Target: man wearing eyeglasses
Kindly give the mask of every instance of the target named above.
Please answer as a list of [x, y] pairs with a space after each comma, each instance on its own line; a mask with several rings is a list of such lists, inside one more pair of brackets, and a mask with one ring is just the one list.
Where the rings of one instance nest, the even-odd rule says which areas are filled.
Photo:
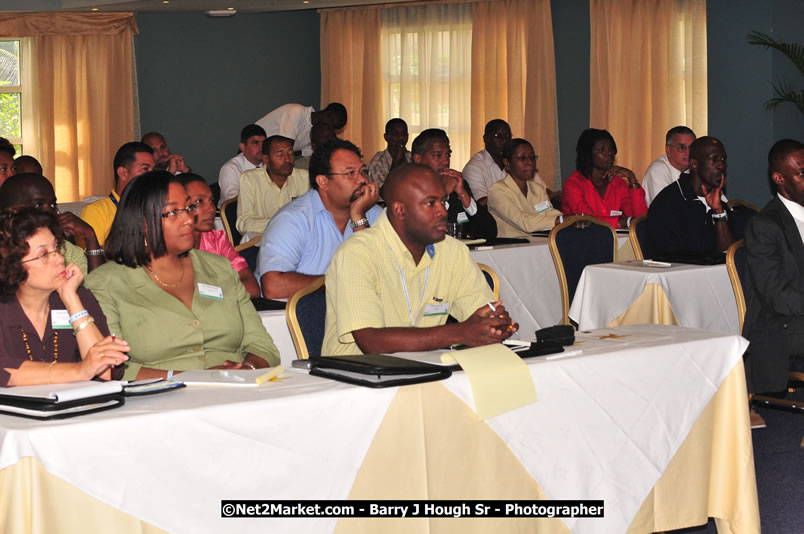
[[336, 139], [317, 148], [310, 158], [309, 179], [311, 190], [278, 211], [270, 221], [261, 239], [257, 271], [264, 298], [286, 298], [324, 274], [335, 251], [343, 241], [354, 233], [370, 227], [383, 211], [377, 205], [379, 186], [369, 181], [368, 172], [359, 149], [349, 141]]
[[[31, 173], [15, 174], [0, 186], [0, 209], [5, 209], [11, 207], [32, 207], [56, 214], [59, 214], [54, 189], [49, 180], [40, 175]], [[58, 215], [61, 227], [69, 236], [82, 239], [87, 247], [86, 253], [82, 248], [66, 239], [61, 252], [68, 264], [75, 263], [85, 275], [90, 271], [104, 263], [105, 259], [99, 245], [95, 232], [91, 226], [71, 212], [67, 212]], [[100, 254], [92, 253], [96, 250], [101, 250]]]
[[420, 133], [412, 143], [413, 161], [430, 167], [441, 179], [448, 196], [447, 206], [449, 223], [455, 223], [466, 227], [466, 237], [479, 238], [490, 240], [497, 238], [497, 227], [496, 222], [486, 206], [478, 203], [474, 200], [472, 190], [460, 172], [450, 168], [451, 154], [449, 139], [445, 131], [440, 129], [427, 129]]
[[642, 185], [645, 192], [646, 201], [649, 206], [653, 200], [663, 188], [677, 180], [681, 174], [689, 169], [689, 160], [690, 146], [696, 137], [693, 131], [685, 126], [677, 126], [670, 129], [666, 135], [665, 154], [653, 161], [648, 168], [643, 178]]
[[263, 163], [262, 167], [246, 171], [240, 176], [240, 190], [237, 205], [237, 230], [243, 234], [243, 243], [263, 233], [268, 223], [280, 208], [310, 190], [307, 170], [294, 168], [295, 157], [293, 150], [293, 140], [279, 135], [269, 136], [263, 143], [261, 157]]

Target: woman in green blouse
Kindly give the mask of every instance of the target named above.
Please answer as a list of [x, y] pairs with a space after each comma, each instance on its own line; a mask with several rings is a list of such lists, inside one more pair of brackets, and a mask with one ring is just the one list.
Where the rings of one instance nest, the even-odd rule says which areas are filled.
[[102, 306], [111, 332], [126, 339], [131, 347], [124, 379], [166, 377], [185, 370], [210, 368], [251, 369], [279, 364], [278, 351], [263, 325], [236, 273], [226, 258], [193, 249], [193, 217], [196, 207], [177, 178], [164, 170], [142, 174], [126, 187], [106, 244], [107, 263], [91, 273], [86, 282]]

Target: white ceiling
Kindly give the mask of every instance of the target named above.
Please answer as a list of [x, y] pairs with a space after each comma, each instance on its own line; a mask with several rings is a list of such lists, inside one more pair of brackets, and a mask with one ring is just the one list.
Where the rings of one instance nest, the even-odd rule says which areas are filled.
[[5, 12], [77, 11], [91, 11], [94, 7], [98, 11], [173, 12], [204, 12], [210, 10], [225, 10], [232, 8], [238, 12], [247, 13], [312, 9], [359, 5], [366, 5], [418, 1], [416, 0], [306, 0], [246, 0], [168, 0], [166, 4], [161, 0], [0, 0], [0, 11]]

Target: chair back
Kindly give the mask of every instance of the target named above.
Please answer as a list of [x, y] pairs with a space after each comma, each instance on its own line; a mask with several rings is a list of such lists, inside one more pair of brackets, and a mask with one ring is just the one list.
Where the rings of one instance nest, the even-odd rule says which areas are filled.
[[648, 247], [648, 237], [647, 224], [643, 224], [648, 216], [645, 214], [632, 219], [629, 229], [629, 240], [632, 246], [636, 260], [644, 260], [646, 257], [650, 257]]
[[487, 282], [491, 289], [494, 296], [495, 300], [499, 300], [500, 296], [499, 279], [496, 273], [493, 269], [486, 265], [478, 262], [478, 266], [482, 272]]
[[237, 246], [242, 238], [242, 234], [236, 229], [237, 211], [237, 203], [238, 197], [235, 197], [224, 202], [220, 208], [222, 222], [228, 238], [233, 246]]
[[567, 325], [571, 324], [568, 316], [570, 304], [573, 298], [583, 270], [587, 265], [613, 262], [616, 256], [617, 240], [614, 228], [609, 224], [589, 216], [573, 216], [553, 228], [549, 236], [549, 245], [559, 282], [562, 299], [562, 315], [561, 324]]
[[733, 209], [737, 208], [738, 209], [742, 208], [750, 210], [754, 212], [758, 212], [759, 208], [754, 205], [738, 199], [728, 201], [729, 208]]
[[260, 242], [261, 242], [262, 234], [258, 235], [250, 240], [234, 247], [237, 252], [245, 259], [251, 272], [256, 274], [257, 261]]
[[289, 300], [286, 309], [286, 318], [293, 342], [299, 359], [304, 359], [321, 356], [325, 327], [326, 306], [325, 283], [325, 277], [321, 276], [311, 284], [293, 294]]
[[739, 331], [742, 332], [746, 309], [746, 302], [744, 294], [746, 276], [744, 243], [743, 239], [732, 244], [727, 251], [726, 260], [726, 266], [736, 300], [739, 320]]

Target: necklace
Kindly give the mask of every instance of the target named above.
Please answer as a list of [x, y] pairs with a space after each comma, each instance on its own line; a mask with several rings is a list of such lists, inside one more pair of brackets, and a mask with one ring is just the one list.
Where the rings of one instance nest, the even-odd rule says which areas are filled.
[[[28, 337], [26, 331], [20, 327], [20, 330], [29, 360], [33, 361], [33, 357], [31, 349], [28, 341]], [[53, 334], [54, 352], [53, 350], [54, 361], [58, 361], [58, 331], [54, 331]]]
[[146, 269], [149, 273], [158, 283], [164, 287], [176, 287], [182, 282], [184, 275], [184, 266], [183, 259], [184, 258], [180, 259], [182, 270], [181, 268], [181, 273], [180, 277], [177, 282], [173, 283], [167, 283], [161, 280], [159, 277], [150, 267], [146, 266]]

